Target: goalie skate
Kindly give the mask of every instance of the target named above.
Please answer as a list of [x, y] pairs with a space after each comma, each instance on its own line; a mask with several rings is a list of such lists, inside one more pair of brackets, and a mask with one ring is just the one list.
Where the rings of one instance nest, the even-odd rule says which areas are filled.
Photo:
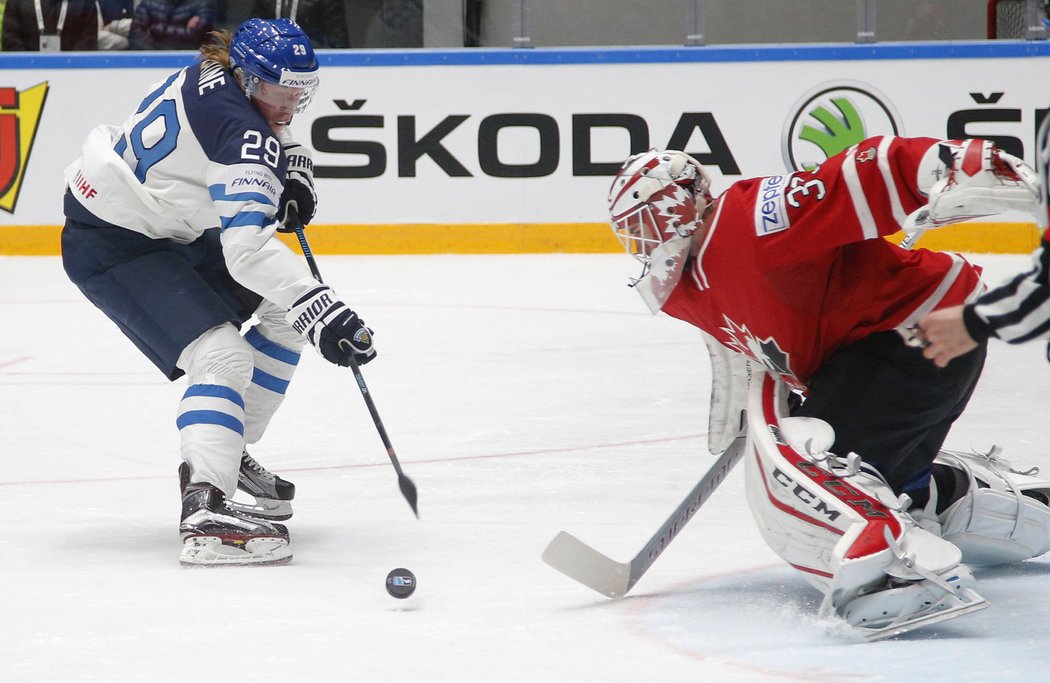
[[246, 515], [230, 508], [220, 490], [209, 484], [192, 484], [184, 489], [182, 518], [180, 532], [184, 544], [180, 559], [183, 566], [221, 566], [278, 564], [289, 561], [292, 556], [287, 528], [282, 525]]
[[[974, 590], [975, 580], [970, 570], [965, 565], [957, 565], [949, 570], [937, 574], [925, 570], [914, 563], [915, 554], [904, 552], [892, 538], [886, 537], [895, 558], [886, 568], [891, 577], [885, 584], [873, 590], [863, 591], [839, 609], [839, 615], [869, 642], [891, 637], [916, 629], [945, 621], [986, 608], [991, 604]], [[920, 579], [903, 579], [892, 576], [903, 572], [919, 574]]]

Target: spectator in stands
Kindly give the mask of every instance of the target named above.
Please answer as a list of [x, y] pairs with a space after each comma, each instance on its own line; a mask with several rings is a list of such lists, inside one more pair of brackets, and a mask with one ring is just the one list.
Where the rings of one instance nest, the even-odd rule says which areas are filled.
[[420, 47], [424, 46], [423, 29], [423, 0], [383, 0], [379, 17], [382, 29], [382, 42], [381, 47], [390, 48], [401, 48]]
[[98, 3], [102, 26], [99, 30], [98, 45], [98, 50], [124, 50], [129, 48], [130, 29], [134, 10], [133, 0], [98, 0]]
[[140, 4], [136, 7], [130, 31], [130, 48], [134, 50], [196, 50], [206, 41], [208, 33], [215, 28], [215, 0], [141, 0]]
[[252, 6], [252, 16], [266, 19], [289, 18], [297, 22], [309, 37], [314, 48], [346, 48], [350, 46], [346, 21], [345, 4], [343, 0], [255, 0]]
[[[51, 51], [96, 50], [98, 42], [98, 10], [95, 0], [7, 0], [3, 11], [2, 44], [4, 51]], [[45, 28], [42, 34], [39, 28], [41, 22]], [[62, 7], [66, 8], [63, 16]]]

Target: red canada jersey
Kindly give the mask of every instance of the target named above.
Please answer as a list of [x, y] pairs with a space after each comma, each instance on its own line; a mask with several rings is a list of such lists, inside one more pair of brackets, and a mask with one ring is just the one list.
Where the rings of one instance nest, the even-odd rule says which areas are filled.
[[691, 262], [661, 310], [705, 330], [730, 349], [747, 355], [801, 390], [809, 378], [836, 351], [874, 333], [913, 324], [930, 311], [971, 301], [984, 290], [979, 269], [957, 254], [902, 249], [882, 237], [897, 232], [906, 216], [927, 202], [917, 185], [920, 160], [938, 139], [874, 137], [828, 159], [816, 170], [737, 181], [718, 198], [698, 255]]

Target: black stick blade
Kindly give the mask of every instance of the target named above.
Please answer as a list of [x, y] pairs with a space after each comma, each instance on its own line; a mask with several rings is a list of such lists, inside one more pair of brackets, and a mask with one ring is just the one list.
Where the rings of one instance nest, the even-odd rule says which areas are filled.
[[410, 506], [417, 519], [421, 518], [418, 511], [418, 493], [415, 485], [405, 474], [398, 474], [398, 481], [401, 492]]

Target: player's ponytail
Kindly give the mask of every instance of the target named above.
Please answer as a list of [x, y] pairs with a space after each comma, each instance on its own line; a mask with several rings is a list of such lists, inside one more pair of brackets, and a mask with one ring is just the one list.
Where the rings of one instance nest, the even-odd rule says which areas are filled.
[[216, 30], [208, 34], [211, 40], [200, 47], [199, 54], [202, 61], [211, 61], [221, 64], [223, 68], [228, 70], [232, 68], [230, 57], [230, 47], [232, 40], [232, 34], [226, 30]]

